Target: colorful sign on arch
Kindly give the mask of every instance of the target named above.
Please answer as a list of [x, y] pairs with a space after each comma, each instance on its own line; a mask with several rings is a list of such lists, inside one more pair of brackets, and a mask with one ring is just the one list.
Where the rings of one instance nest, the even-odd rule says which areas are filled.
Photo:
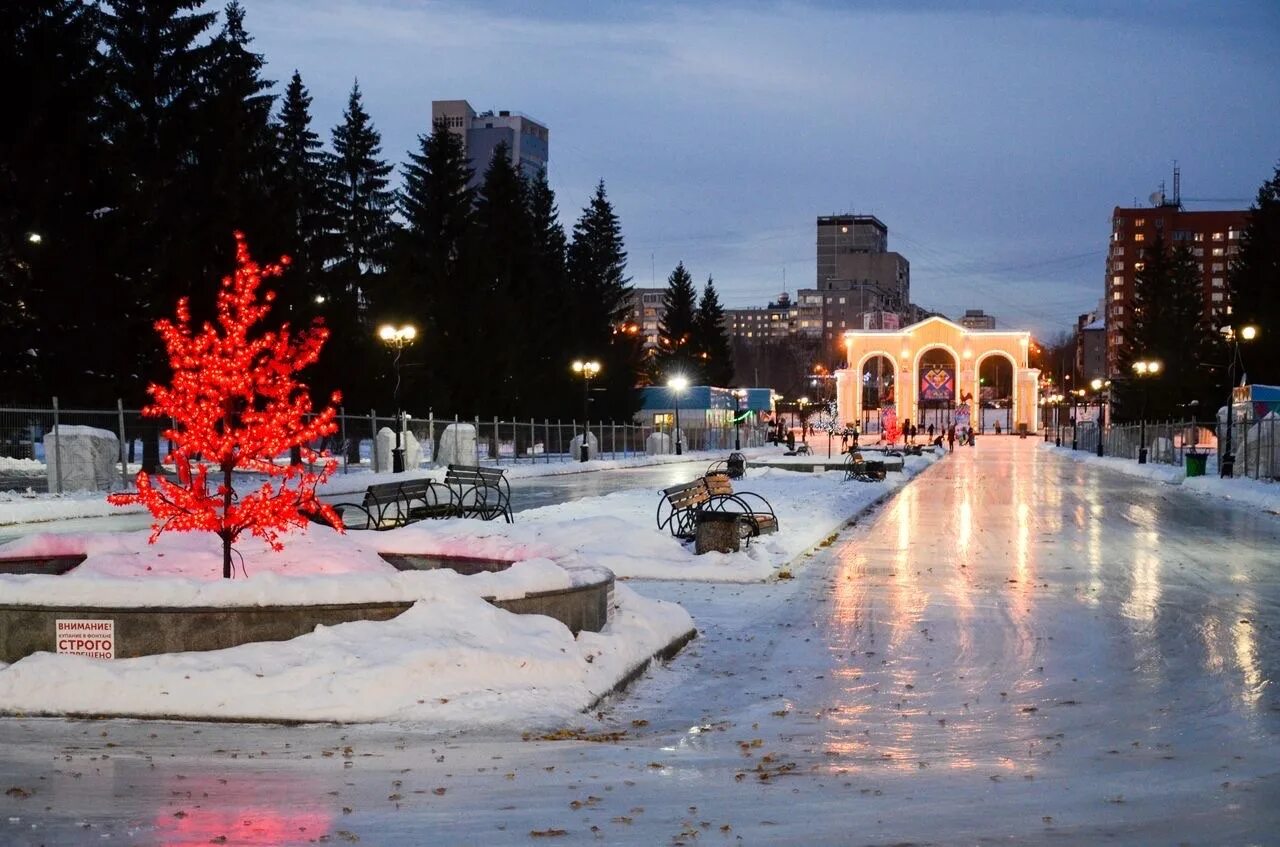
[[920, 377], [920, 398], [921, 402], [940, 401], [951, 402], [955, 396], [955, 368], [943, 365], [930, 365], [927, 369], [922, 371]]

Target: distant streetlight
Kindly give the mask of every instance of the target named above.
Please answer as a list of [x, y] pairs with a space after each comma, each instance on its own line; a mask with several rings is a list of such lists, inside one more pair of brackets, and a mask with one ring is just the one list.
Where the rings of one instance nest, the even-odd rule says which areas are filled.
[[403, 426], [403, 414], [400, 407], [398, 397], [401, 379], [400, 368], [400, 360], [404, 349], [416, 340], [417, 330], [413, 325], [407, 324], [398, 328], [389, 324], [384, 324], [378, 330], [378, 338], [394, 352], [393, 365], [395, 377], [393, 396], [396, 413], [395, 445], [392, 452], [393, 462], [393, 472], [400, 473], [405, 471], [404, 452], [401, 437]]
[[742, 401], [747, 397], [747, 390], [743, 388], [739, 388], [732, 391], [735, 401], [735, 417], [734, 421], [735, 439], [735, 451], [741, 451], [741, 429]]
[[1227, 423], [1224, 444], [1220, 462], [1220, 477], [1229, 478], [1234, 476], [1234, 456], [1233, 433], [1235, 376], [1237, 365], [1243, 370], [1240, 348], [1240, 341], [1252, 341], [1259, 335], [1259, 328], [1253, 325], [1245, 325], [1237, 331], [1233, 326], [1224, 327], [1222, 331], [1230, 345], [1230, 357], [1228, 369], [1229, 381], [1229, 392], [1227, 408]]
[[690, 383], [684, 375], [672, 376], [668, 381], [668, 386], [673, 392], [675, 399], [674, 407], [675, 415], [675, 455], [682, 455], [683, 449], [680, 427], [680, 396]]
[[1156, 376], [1162, 371], [1162, 363], [1155, 359], [1140, 359], [1132, 363], [1132, 368], [1142, 385], [1142, 403], [1140, 429], [1140, 443], [1138, 463], [1144, 465], [1147, 461], [1147, 450], [1145, 438], [1145, 420], [1147, 401], [1147, 378]]
[[37, 232], [31, 232], [27, 234], [27, 241], [33, 245], [38, 245], [42, 243], [43, 238], [41, 234]]
[[589, 431], [588, 418], [589, 384], [591, 379], [598, 375], [601, 369], [600, 363], [594, 360], [575, 360], [571, 366], [574, 373], [582, 377], [584, 386], [583, 397], [583, 411], [584, 419], [582, 441], [580, 447], [580, 461], [586, 463], [589, 459], [589, 445], [588, 441]]

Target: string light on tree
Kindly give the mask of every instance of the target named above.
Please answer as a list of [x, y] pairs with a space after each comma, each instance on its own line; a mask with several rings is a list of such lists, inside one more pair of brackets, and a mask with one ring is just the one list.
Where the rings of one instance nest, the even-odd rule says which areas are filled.
[[[318, 319], [310, 330], [295, 333], [286, 322], [277, 331], [253, 332], [270, 310], [275, 292], [260, 291], [264, 279], [282, 276], [289, 257], [262, 267], [252, 260], [243, 233], [236, 232], [237, 269], [222, 281], [217, 297], [217, 320], [193, 330], [188, 299], [179, 299], [174, 322], [164, 318], [155, 324], [167, 351], [173, 373], [169, 386], [153, 384], [147, 388], [153, 402], [142, 410], [145, 416], [172, 419], [176, 425], [162, 434], [175, 446], [164, 462], [175, 465], [178, 481], [138, 473], [137, 492], [109, 495], [113, 505], [144, 504], [154, 516], [152, 543], [165, 531], [204, 531], [216, 533], [222, 541], [224, 579], [232, 576], [232, 546], [245, 531], [281, 551], [280, 533], [307, 525], [307, 514], [314, 513], [341, 530], [339, 515], [315, 497], [315, 486], [325, 481], [338, 465], [326, 452], [316, 452], [307, 445], [336, 431], [334, 404], [315, 413], [308, 390], [292, 376], [316, 361], [329, 333]], [[232, 487], [232, 471], [249, 471], [269, 478], [254, 492], [238, 495]], [[319, 473], [306, 470], [306, 465], [277, 465], [274, 458], [297, 446], [307, 464], [321, 463]], [[222, 478], [210, 488], [209, 467], [215, 468]], [[330, 402], [337, 405], [341, 398], [335, 391]]]

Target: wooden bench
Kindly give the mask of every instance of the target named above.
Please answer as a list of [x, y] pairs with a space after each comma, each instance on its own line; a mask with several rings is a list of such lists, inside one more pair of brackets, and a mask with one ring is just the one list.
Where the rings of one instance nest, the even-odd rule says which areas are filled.
[[659, 529], [668, 529], [674, 537], [689, 541], [696, 536], [698, 516], [707, 512], [732, 514], [739, 517], [744, 535], [748, 538], [777, 531], [778, 520], [771, 506], [765, 498], [752, 492], [734, 492], [730, 478], [725, 474], [712, 474], [689, 482], [664, 489], [657, 511], [657, 524]]
[[865, 482], [883, 481], [886, 477], [886, 469], [884, 461], [866, 461], [860, 452], [852, 451], [846, 456], [844, 463], [846, 481], [853, 479]]
[[[367, 488], [361, 501], [333, 504], [334, 510], [338, 513], [346, 529], [361, 530], [365, 529], [382, 530], [395, 528], [426, 519], [457, 517], [462, 516], [462, 511], [452, 489], [435, 481], [424, 479], [405, 480], [407, 481], [374, 484]], [[325, 522], [314, 514], [309, 516], [314, 522]]]
[[503, 469], [469, 465], [451, 465], [447, 467], [444, 484], [451, 489], [463, 517], [493, 520], [502, 517], [508, 523], [514, 522], [510, 502], [510, 488]]

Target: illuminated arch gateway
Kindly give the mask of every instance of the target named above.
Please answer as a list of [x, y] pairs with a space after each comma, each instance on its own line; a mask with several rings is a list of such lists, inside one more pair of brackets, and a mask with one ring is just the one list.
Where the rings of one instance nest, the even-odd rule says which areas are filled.
[[[933, 317], [898, 330], [855, 330], [844, 333], [847, 368], [836, 371], [838, 414], [842, 422], [864, 424], [877, 416], [877, 410], [863, 407], [874, 397], [881, 397], [880, 408], [893, 407], [899, 421], [949, 423], [968, 418], [977, 427], [980, 397], [979, 364], [995, 355], [1010, 361], [1014, 371], [1011, 389], [1011, 422], [1014, 431], [1023, 426], [1030, 430], [1039, 429], [1038, 369], [1028, 367], [1029, 331], [979, 330], [968, 329], [942, 317]], [[888, 360], [896, 370], [893, 381], [896, 389], [892, 393], [866, 391], [867, 364], [878, 357]]]

